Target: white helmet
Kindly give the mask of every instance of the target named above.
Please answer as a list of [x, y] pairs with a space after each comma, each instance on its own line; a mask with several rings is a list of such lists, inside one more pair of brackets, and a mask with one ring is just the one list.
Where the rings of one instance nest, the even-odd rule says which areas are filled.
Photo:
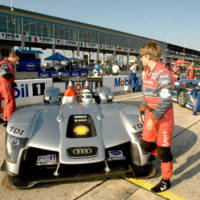
[[91, 103], [95, 100], [93, 98], [92, 91], [90, 89], [86, 88], [87, 89], [83, 89], [81, 93], [81, 101], [84, 103]]

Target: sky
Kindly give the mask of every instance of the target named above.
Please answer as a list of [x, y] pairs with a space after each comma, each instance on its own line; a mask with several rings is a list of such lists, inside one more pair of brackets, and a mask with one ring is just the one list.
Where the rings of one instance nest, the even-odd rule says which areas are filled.
[[63, 18], [76, 21], [108, 28], [124, 32], [170, 43], [200, 51], [200, 28], [199, 24], [200, 20], [200, 0], [0, 0], [0, 5], [10, 6], [12, 1], [14, 7], [22, 9], [40, 13]]

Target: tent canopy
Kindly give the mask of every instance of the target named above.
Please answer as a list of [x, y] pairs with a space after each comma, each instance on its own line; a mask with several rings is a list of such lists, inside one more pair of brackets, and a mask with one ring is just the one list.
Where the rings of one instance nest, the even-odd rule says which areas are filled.
[[58, 53], [53, 54], [50, 56], [44, 59], [47, 60], [61, 61], [68, 61], [72, 59], [68, 58], [57, 52]]

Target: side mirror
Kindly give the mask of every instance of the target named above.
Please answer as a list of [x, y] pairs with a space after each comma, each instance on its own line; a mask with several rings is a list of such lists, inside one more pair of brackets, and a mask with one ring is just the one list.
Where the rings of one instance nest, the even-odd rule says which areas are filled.
[[100, 87], [102, 88], [97, 88], [97, 93], [100, 99], [100, 102], [103, 103], [111, 103], [113, 99], [114, 96], [113, 93], [112, 93], [110, 88], [108, 87]]
[[44, 92], [44, 103], [49, 104], [59, 104], [61, 100], [60, 93], [60, 89], [58, 88], [48, 87], [50, 88], [46, 88]]

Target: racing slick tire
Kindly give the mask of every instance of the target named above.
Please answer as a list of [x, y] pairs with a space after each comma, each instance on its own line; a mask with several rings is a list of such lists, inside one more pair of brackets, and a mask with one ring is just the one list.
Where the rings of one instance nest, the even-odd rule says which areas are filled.
[[132, 166], [133, 173], [133, 177], [138, 178], [150, 178], [154, 177], [157, 173], [156, 169], [153, 165], [152, 163], [148, 164], [147, 164], [143, 166], [138, 166], [134, 164], [130, 165]]
[[177, 97], [177, 101], [180, 106], [182, 107], [186, 107], [187, 100], [187, 96], [186, 91], [183, 91], [183, 90], [179, 92]]
[[2, 180], [2, 186], [8, 189], [12, 189], [10, 190], [17, 189], [26, 189], [28, 184], [28, 182], [24, 179], [18, 176], [14, 176], [7, 174], [6, 173]]

